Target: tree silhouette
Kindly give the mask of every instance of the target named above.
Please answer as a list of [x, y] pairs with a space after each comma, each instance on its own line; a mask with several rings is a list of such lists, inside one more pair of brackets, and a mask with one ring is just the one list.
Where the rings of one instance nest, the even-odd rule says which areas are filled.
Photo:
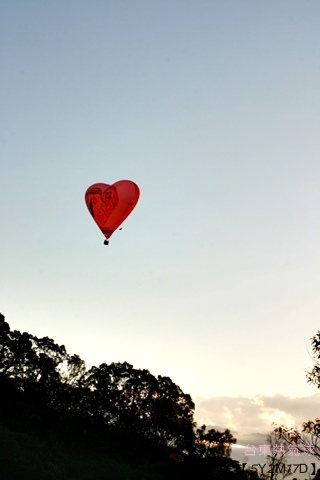
[[[108, 463], [109, 473], [114, 470], [113, 478], [131, 478], [188, 480], [192, 478], [204, 478], [220, 480], [249, 478], [240, 468], [240, 464], [230, 458], [231, 446], [236, 441], [228, 429], [222, 432], [213, 429], [207, 430], [205, 425], [199, 428], [194, 421], [194, 404], [190, 395], [186, 394], [167, 376], [155, 376], [145, 369], [137, 369], [128, 363], [105, 363], [87, 370], [84, 362], [79, 355], [69, 355], [64, 345], [58, 345], [48, 337], [39, 338], [28, 333], [11, 330], [4, 317], [0, 314], [0, 386], [2, 394], [0, 398], [0, 430], [12, 447], [12, 453], [0, 468], [0, 473], [12, 469], [15, 462], [14, 455], [21, 457], [24, 466], [16, 476], [25, 479], [46, 478], [40, 466], [36, 473], [28, 458], [28, 439], [41, 458], [50, 451], [58, 466], [53, 468], [52, 461], [42, 460], [42, 465], [47, 465], [47, 478], [78, 480], [85, 478], [109, 479], [106, 469], [106, 451], [114, 464]], [[148, 465], [151, 461], [153, 475], [141, 470], [141, 465]], [[86, 458], [88, 463], [79, 468], [79, 458]], [[125, 457], [131, 466], [126, 468], [120, 466]], [[94, 472], [87, 466], [94, 461]], [[68, 468], [77, 474], [68, 474]]]
[[288, 443], [284, 440], [279, 441], [278, 436], [275, 432], [270, 432], [267, 436], [266, 440], [266, 444], [270, 446], [270, 452], [265, 457], [268, 468], [267, 469], [269, 473], [267, 475], [269, 480], [282, 480], [288, 476], [292, 475], [286, 468], [288, 453]]
[[[274, 431], [279, 438], [296, 447], [300, 453], [304, 453], [308, 455], [312, 455], [319, 459], [320, 459], [320, 418], [316, 418], [316, 419], [303, 422], [301, 431], [296, 428], [289, 428], [284, 425], [274, 425]], [[320, 389], [320, 330], [312, 337], [311, 342], [313, 354], [313, 359], [315, 364], [311, 371], [307, 372], [307, 381], [315, 385]]]

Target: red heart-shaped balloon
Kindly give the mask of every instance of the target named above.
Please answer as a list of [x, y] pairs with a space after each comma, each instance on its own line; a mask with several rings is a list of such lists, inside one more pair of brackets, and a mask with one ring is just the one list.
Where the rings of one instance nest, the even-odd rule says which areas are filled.
[[140, 192], [139, 188], [134, 182], [127, 180], [122, 180], [111, 185], [100, 183], [92, 184], [87, 190], [85, 194], [85, 202], [93, 218], [100, 229], [108, 240], [115, 230], [119, 227], [135, 208], [140, 198]]

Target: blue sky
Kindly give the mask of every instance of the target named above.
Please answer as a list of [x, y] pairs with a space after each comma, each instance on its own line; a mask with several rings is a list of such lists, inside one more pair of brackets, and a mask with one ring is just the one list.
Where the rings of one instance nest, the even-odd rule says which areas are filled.
[[[169, 376], [185, 391], [198, 399], [280, 394], [304, 397], [317, 391], [306, 383], [305, 370], [311, 366], [309, 338], [319, 330], [319, 184], [320, 38], [318, 29], [320, 10], [319, 1], [165, 1], [9, 1], [0, 2], [1, 88], [1, 193], [0, 282], [1, 310], [13, 328], [51, 337], [85, 359], [88, 365], [124, 360], [154, 373]], [[134, 180], [141, 189], [141, 203], [105, 248], [102, 235], [85, 208], [84, 193], [95, 182], [112, 183], [122, 179]]]

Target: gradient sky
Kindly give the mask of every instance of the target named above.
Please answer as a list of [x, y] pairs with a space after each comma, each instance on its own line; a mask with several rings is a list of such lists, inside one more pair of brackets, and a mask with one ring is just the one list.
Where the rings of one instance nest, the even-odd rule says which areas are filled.
[[[171, 378], [186, 392], [217, 409], [214, 398], [290, 395], [301, 397], [315, 394], [317, 390], [306, 383], [305, 372], [311, 366], [310, 339], [320, 328], [319, 274], [320, 88], [320, 4], [318, 0], [238, 0], [147, 0], [0, 1], [1, 97], [1, 163], [0, 310], [13, 328], [54, 339], [82, 357], [89, 366], [121, 360]], [[102, 235], [87, 211], [83, 193], [95, 182], [112, 183], [122, 179], [134, 180], [141, 189], [141, 203], [106, 248]]]

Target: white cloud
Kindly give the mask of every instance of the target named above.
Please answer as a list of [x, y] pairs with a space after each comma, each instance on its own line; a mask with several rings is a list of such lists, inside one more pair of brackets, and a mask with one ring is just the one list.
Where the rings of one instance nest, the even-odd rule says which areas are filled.
[[266, 433], [272, 430], [272, 423], [283, 424], [289, 427], [295, 426], [299, 427], [303, 421], [316, 418], [320, 416], [320, 392], [307, 397], [293, 397], [283, 394], [277, 393], [273, 395], [261, 395], [253, 397], [234, 397], [228, 396], [214, 397], [206, 399], [202, 398], [195, 399], [196, 407], [195, 414], [195, 418], [198, 424], [217, 425], [224, 429], [228, 428], [237, 434], [243, 435], [251, 433]]

